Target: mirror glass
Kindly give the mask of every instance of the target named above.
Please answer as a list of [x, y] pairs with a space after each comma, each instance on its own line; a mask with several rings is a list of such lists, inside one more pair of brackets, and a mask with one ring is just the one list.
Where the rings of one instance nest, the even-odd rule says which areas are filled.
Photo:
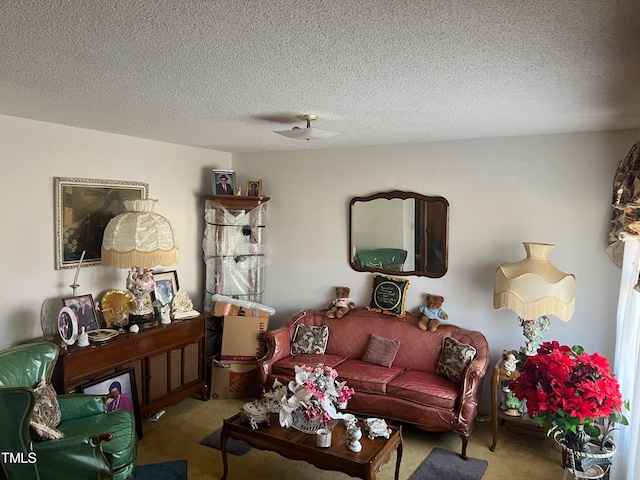
[[426, 196], [410, 192], [393, 191], [364, 197], [354, 197], [350, 203], [350, 222], [349, 235], [350, 263], [352, 268], [359, 271], [376, 272], [397, 275], [415, 275], [436, 278], [444, 276], [448, 267], [448, 224], [449, 204], [445, 198], [437, 196]]

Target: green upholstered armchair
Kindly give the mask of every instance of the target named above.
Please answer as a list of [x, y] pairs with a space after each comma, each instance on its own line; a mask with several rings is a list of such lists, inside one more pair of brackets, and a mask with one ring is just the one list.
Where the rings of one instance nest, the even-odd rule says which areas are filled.
[[124, 409], [107, 413], [104, 396], [73, 394], [57, 395], [61, 414], [61, 422], [56, 428], [64, 434], [64, 438], [37, 441], [31, 436], [29, 424], [35, 402], [34, 389], [42, 379], [50, 381], [59, 350], [56, 345], [49, 343], [35, 343], [10, 348], [0, 352], [0, 465], [0, 479], [3, 473], [8, 480], [26, 480], [37, 479], [66, 480], [71, 478], [84, 479], [132, 479], [137, 456], [137, 439], [133, 415]]

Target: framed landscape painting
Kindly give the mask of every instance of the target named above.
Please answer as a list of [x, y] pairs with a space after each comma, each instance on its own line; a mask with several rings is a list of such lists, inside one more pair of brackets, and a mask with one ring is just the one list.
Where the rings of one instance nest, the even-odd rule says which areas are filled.
[[56, 216], [55, 227], [56, 269], [77, 268], [83, 253], [82, 266], [100, 265], [102, 238], [107, 224], [115, 216], [126, 211], [123, 201], [127, 199], [139, 199], [148, 197], [149, 184], [140, 182], [55, 177], [55, 207]]

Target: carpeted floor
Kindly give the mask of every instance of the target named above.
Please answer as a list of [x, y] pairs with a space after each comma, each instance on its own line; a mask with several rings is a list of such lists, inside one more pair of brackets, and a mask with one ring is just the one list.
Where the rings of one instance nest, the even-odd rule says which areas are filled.
[[[219, 480], [223, 472], [221, 451], [199, 443], [220, 428], [223, 420], [237, 413], [244, 400], [211, 400], [204, 402], [194, 398], [189, 398], [179, 404], [166, 408], [166, 413], [156, 422], [143, 421], [144, 439], [139, 442], [138, 464], [143, 465], [172, 460], [187, 459], [189, 480]], [[516, 478], [526, 478], [530, 480], [547, 480], [553, 478], [562, 478], [561, 453], [553, 441], [546, 436], [546, 430], [536, 427], [524, 428], [518, 424], [510, 423], [500, 427], [498, 441], [495, 453], [489, 450], [492, 440], [491, 420], [487, 416], [484, 422], [477, 423], [470, 439], [467, 451], [469, 457], [487, 461], [487, 468], [481, 480], [512, 480]], [[288, 460], [275, 453], [252, 448], [246, 455], [229, 455], [229, 480], [253, 480], [257, 478], [277, 478], [281, 480], [347, 480], [352, 478], [344, 474], [320, 470], [304, 462]], [[399, 479], [408, 479], [436, 447], [458, 454], [461, 448], [461, 440], [457, 434], [425, 432], [408, 425], [403, 425], [403, 453]], [[394, 478], [396, 458], [392, 457], [391, 461], [382, 467], [377, 476], [378, 480], [390, 480]]]

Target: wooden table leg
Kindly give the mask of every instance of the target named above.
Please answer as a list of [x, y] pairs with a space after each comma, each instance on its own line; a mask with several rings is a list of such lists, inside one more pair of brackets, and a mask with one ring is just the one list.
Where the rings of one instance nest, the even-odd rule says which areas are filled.
[[491, 398], [492, 420], [492, 429], [493, 437], [492, 444], [489, 451], [495, 451], [496, 446], [497, 442], [498, 428], [498, 395], [499, 373], [495, 370], [491, 382]]
[[403, 452], [403, 447], [402, 430], [400, 430], [400, 442], [397, 448], [396, 453], [397, 451], [397, 456], [395, 474], [395, 480], [399, 480], [399, 477], [401, 461]]

